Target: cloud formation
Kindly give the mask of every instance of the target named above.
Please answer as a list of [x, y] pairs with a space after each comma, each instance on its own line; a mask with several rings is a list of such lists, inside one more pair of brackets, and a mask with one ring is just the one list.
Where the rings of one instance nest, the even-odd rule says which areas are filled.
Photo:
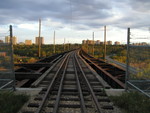
[[[150, 1], [148, 0], [52, 0], [3, 0], [0, 4], [0, 26], [3, 26], [12, 24], [17, 28], [16, 31], [20, 32], [20, 34], [16, 34], [22, 36], [21, 33], [26, 33], [20, 30], [27, 30], [28, 33], [29, 32], [33, 34], [32, 37], [33, 37], [37, 34], [38, 22], [39, 18], [43, 19], [42, 20], [42, 30], [46, 33], [48, 34], [50, 30], [62, 30], [62, 32], [67, 31], [67, 33], [69, 29], [73, 29], [74, 30], [74, 34], [76, 34], [76, 31], [87, 31], [91, 30], [93, 31], [101, 28], [105, 25], [111, 26], [109, 27], [112, 28], [125, 30], [128, 27], [136, 28], [143, 27], [149, 27], [150, 25], [150, 20], [149, 22], [150, 14]], [[66, 35], [66, 33], [61, 33], [65, 34], [65, 37], [68, 37], [72, 35]], [[24, 40], [27, 36], [29, 35], [24, 35]], [[34, 33], [34, 35], [32, 31], [36, 31], [36, 33]], [[85, 32], [85, 37], [87, 36]]]
[[0, 5], [0, 24], [3, 25], [11, 23], [18, 24], [22, 24], [27, 21], [32, 22], [36, 21], [40, 18], [41, 18], [46, 21], [49, 20], [63, 24], [71, 24], [75, 27], [73, 28], [79, 28], [77, 27], [78, 25], [80, 30], [81, 26], [83, 26], [89, 28], [96, 28], [99, 26], [108, 25], [112, 25], [120, 27], [124, 27], [131, 26], [136, 27], [144, 25], [150, 24], [149, 20], [150, 14], [150, 1], [148, 0], [131, 0], [133, 1], [126, 0], [122, 1], [118, 0], [91, 0], [57, 0], [53, 1], [47, 0], [16, 0], [4, 0]]

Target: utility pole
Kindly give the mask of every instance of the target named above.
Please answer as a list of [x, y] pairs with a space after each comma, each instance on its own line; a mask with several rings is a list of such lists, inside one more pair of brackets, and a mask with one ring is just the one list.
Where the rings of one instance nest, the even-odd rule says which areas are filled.
[[13, 33], [12, 26], [11, 24], [9, 28], [10, 30], [10, 38], [11, 52], [11, 64], [12, 72], [13, 78], [12, 76], [13, 80], [13, 90], [17, 90], [15, 88], [15, 78], [14, 65], [14, 61], [13, 52], [14, 54], [13, 47]]
[[64, 40], [63, 47], [64, 53], [65, 51], [65, 37]]
[[126, 58], [127, 56], [126, 62], [126, 66], [127, 64], [126, 69], [126, 75], [125, 80], [126, 88], [125, 88], [127, 92], [128, 87], [127, 86], [127, 82], [129, 78], [129, 51], [130, 37], [130, 28], [128, 28], [127, 31], [127, 54]]
[[93, 33], [93, 58], [94, 56], [94, 31]]
[[89, 47], [88, 42], [89, 44], [88, 38], [86, 42], [87, 46], [87, 55], [89, 52]]
[[69, 47], [69, 40], [68, 43], [68, 52], [70, 48]]
[[55, 48], [55, 30], [54, 32], [53, 43], [54, 44], [53, 47], [54, 47], [53, 50], [54, 55], [56, 53]]
[[10, 28], [10, 44], [13, 45], [13, 38], [12, 40], [13, 36], [12, 30], [12, 26], [11, 24], [9, 30]]
[[39, 19], [39, 32], [38, 45], [39, 45], [38, 48], [38, 56], [40, 60], [41, 54], [41, 42], [42, 44], [41, 35], [41, 19]]
[[106, 60], [106, 26], [104, 26], [104, 60]]

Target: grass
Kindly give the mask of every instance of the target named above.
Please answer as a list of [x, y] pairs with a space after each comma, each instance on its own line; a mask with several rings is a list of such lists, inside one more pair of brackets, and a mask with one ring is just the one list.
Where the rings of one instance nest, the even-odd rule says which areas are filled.
[[4, 91], [0, 91], [0, 113], [17, 113], [23, 105], [24, 103], [28, 101], [29, 97], [29, 96], [23, 94], [19, 94], [17, 95], [12, 92]]
[[120, 96], [111, 96], [111, 99], [114, 103], [116, 105], [122, 109], [123, 109], [125, 113], [150, 113], [150, 98], [147, 97], [137, 92], [131, 92], [127, 93], [124, 93]]

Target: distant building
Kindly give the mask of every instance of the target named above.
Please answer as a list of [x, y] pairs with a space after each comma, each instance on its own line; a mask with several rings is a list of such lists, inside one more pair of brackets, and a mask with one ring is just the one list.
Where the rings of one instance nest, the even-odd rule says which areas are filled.
[[[93, 40], [82, 40], [82, 44], [91, 44], [92, 45], [93, 44]], [[104, 45], [104, 42], [99, 41], [101, 40], [98, 40], [94, 41], [94, 44], [99, 45], [97, 44]], [[112, 45], [112, 41], [106, 41], [106, 45]], [[120, 45], [120, 42], [116, 41], [116, 44]]]
[[82, 40], [82, 44], [93, 44], [93, 40]]
[[17, 43], [20, 45], [24, 45], [26, 43], [22, 42]]
[[139, 43], [132, 43], [132, 45], [139, 46], [141, 44]]
[[38, 45], [39, 45], [40, 42], [42, 46], [43, 43], [44, 45], [44, 37], [35, 37], [35, 44]]
[[141, 45], [149, 45], [145, 42], [142, 42]]
[[132, 43], [132, 45], [138, 45], [138, 43]]
[[95, 41], [91, 40], [82, 40], [82, 44], [88, 44], [92, 45], [94, 43], [95, 44], [99, 44], [100, 42], [100, 40]]
[[87, 40], [86, 43], [89, 44], [93, 44], [94, 43], [93, 40]]
[[0, 40], [0, 43], [3, 43], [3, 40]]
[[5, 38], [5, 43], [10, 43], [10, 38], [11, 37], [7, 36]]
[[12, 41], [14, 42], [12, 42], [15, 46], [17, 43], [17, 37], [13, 36], [15, 37], [12, 37]]
[[86, 44], [86, 40], [82, 40], [82, 44]]
[[99, 43], [100, 45], [100, 40], [98, 40], [94, 43], [98, 45]]
[[[12, 41], [13, 45], [16, 45], [17, 43], [17, 37], [13, 36], [15, 37], [12, 37]], [[5, 39], [5, 43], [10, 43], [10, 36], [6, 36]]]
[[107, 45], [112, 45], [112, 41], [107, 41]]
[[133, 43], [132, 45], [138, 46], [142, 45], [142, 46], [146, 45], [150, 45], [146, 42], [142, 42], [140, 43]]
[[114, 45], [120, 45], [120, 42], [116, 41], [115, 41]]
[[108, 42], [106, 40], [106, 45], [108, 45]]
[[32, 40], [25, 40], [25, 45], [32, 45]]
[[100, 42], [100, 45], [103, 45], [104, 43], [105, 42]]

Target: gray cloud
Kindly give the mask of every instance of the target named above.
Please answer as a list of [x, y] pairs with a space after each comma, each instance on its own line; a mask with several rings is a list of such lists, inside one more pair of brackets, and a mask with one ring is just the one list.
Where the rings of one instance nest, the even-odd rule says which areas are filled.
[[132, 8], [132, 9], [140, 12], [147, 13], [147, 12], [150, 13], [150, 1], [148, 0], [132, 0], [131, 2], [130, 0], [130, 4]]
[[149, 20], [150, 14], [146, 12], [150, 12], [149, 8], [150, 6], [150, 1], [148, 0], [134, 0], [130, 1], [126, 0], [122, 1], [118, 0], [111, 0], [113, 1], [107, 0], [52, 0], [54, 1], [48, 0], [4, 0], [0, 5], [0, 23], [1, 25], [13, 23], [16, 24], [21, 24], [26, 21], [30, 22], [31, 21], [37, 21], [41, 17], [43, 21], [44, 20], [50, 19], [56, 22], [59, 22], [63, 24], [71, 24], [77, 29], [82, 29], [98, 28], [99, 26], [108, 25], [112, 25], [117, 26], [123, 28], [129, 25], [136, 27], [141, 26], [148, 24], [150, 24]]

